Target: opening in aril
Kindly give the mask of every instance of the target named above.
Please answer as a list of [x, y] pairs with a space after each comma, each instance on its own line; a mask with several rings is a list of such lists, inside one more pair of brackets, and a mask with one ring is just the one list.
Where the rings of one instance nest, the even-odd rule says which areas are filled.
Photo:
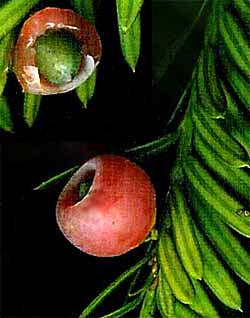
[[95, 175], [95, 171], [89, 171], [85, 177], [85, 178], [84, 182], [80, 182], [78, 189], [78, 200], [81, 201], [88, 193], [93, 183], [94, 175]]

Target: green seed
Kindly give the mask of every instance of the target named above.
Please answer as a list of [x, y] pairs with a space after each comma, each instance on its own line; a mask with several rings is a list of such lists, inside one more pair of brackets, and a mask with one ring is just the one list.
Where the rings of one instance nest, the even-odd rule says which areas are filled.
[[40, 36], [36, 41], [35, 47], [36, 51], [36, 60], [37, 64], [40, 74], [46, 78], [51, 83], [59, 85], [71, 82], [77, 73], [79, 69], [81, 61], [81, 49], [80, 45], [72, 34], [68, 32], [64, 31], [47, 31], [45, 35]]
[[80, 183], [79, 188], [78, 196], [79, 194], [79, 200], [81, 200], [86, 196], [90, 189], [93, 182], [93, 180], [88, 180], [82, 183]]

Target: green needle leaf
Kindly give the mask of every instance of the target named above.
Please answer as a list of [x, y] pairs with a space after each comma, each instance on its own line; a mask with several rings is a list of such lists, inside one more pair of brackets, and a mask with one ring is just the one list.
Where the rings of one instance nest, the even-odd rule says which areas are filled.
[[79, 317], [80, 318], [87, 318], [96, 308], [98, 306], [104, 301], [106, 297], [114, 291], [121, 283], [127, 279], [132, 275], [139, 269], [148, 262], [149, 258], [149, 256], [147, 256], [142, 259], [133, 266], [123, 273], [114, 281], [104, 290], [89, 304], [87, 308], [84, 309], [84, 310]]
[[[86, 107], [87, 109], [87, 105], [93, 96], [95, 91], [96, 82], [97, 70], [95, 70], [92, 74], [86, 81], [76, 88], [76, 92], [78, 97], [82, 103], [85, 109]], [[75, 10], [93, 24], [95, 24], [95, 9], [94, 0], [71, 0], [72, 4]]]
[[239, 109], [237, 104], [235, 100], [233, 98], [231, 94], [226, 88], [224, 84], [223, 85], [223, 90], [226, 98], [227, 104], [227, 109], [225, 113], [225, 119], [226, 125], [228, 130], [231, 134], [245, 149], [248, 154], [249, 159], [250, 157], [250, 122], [247, 116], [244, 116], [244, 113]]
[[158, 273], [158, 281], [156, 295], [156, 299], [157, 307], [160, 312], [162, 316], [162, 318], [174, 318], [174, 301], [175, 299], [173, 295], [170, 287], [162, 272], [162, 271], [161, 267]]
[[1, 95], [4, 89], [6, 83], [7, 77], [8, 67], [9, 67], [11, 51], [14, 43], [14, 36], [13, 32], [9, 32], [0, 42], [0, 95]]
[[2, 38], [16, 26], [17, 26], [28, 13], [32, 8], [34, 6], [39, 3], [40, 0], [9, 0], [9, 1], [4, 4], [4, 5], [0, 7], [0, 39]]
[[185, 305], [177, 300], [176, 300], [174, 304], [175, 312], [175, 318], [201, 318], [203, 317], [199, 315], [192, 310], [186, 305]]
[[129, 288], [127, 294], [125, 298], [124, 304], [128, 303], [128, 301], [130, 298], [131, 297], [138, 295], [138, 293], [140, 293], [142, 289], [141, 287], [139, 290], [134, 291], [134, 289], [136, 285], [139, 280], [140, 275], [141, 273], [141, 269], [139, 269], [134, 276], [134, 277], [130, 283]]
[[119, 26], [122, 32], [127, 33], [134, 22], [139, 13], [141, 8], [144, 1], [145, 0], [134, 0], [132, 1], [116, 0], [117, 10], [117, 11]]
[[0, 97], [0, 128], [8, 132], [12, 132], [13, 130], [13, 125], [9, 108], [9, 106], [6, 99], [2, 94]]
[[174, 42], [166, 51], [166, 53], [164, 57], [157, 63], [157, 67], [154, 68], [153, 85], [154, 85], [160, 81], [166, 72], [169, 67], [173, 62], [177, 54], [181, 49], [184, 45], [193, 31], [195, 27], [199, 21], [204, 10], [209, 0], [204, 0], [198, 13], [196, 17], [193, 21], [191, 25], [186, 28], [181, 36], [178, 37]]
[[117, 310], [116, 310], [113, 312], [108, 314], [101, 317], [99, 318], [115, 318], [122, 317], [126, 314], [130, 312], [136, 308], [137, 307], [138, 307], [142, 300], [142, 296], [144, 295], [141, 295], [141, 297], [139, 297], [128, 303], [122, 307]]
[[140, 316], [138, 317], [143, 318], [147, 317], [149, 318], [153, 317], [155, 311], [156, 305], [156, 299], [155, 297], [156, 291], [154, 286], [150, 286], [150, 287], [146, 292], [143, 302], [140, 312]]
[[84, 108], [87, 108], [87, 105], [90, 99], [93, 97], [95, 89], [97, 71], [95, 70], [89, 78], [82, 84], [76, 88], [76, 92], [78, 97], [83, 104]]
[[73, 0], [71, 1], [72, 5], [77, 12], [84, 17], [90, 22], [93, 24], [95, 23], [95, 11], [94, 0]]
[[[150, 274], [146, 280], [145, 284], [144, 284], [143, 288], [140, 289], [140, 296], [131, 301], [125, 304], [120, 308], [112, 312], [101, 317], [99, 318], [115, 318], [122, 317], [126, 314], [138, 307], [144, 298], [142, 308], [145, 314], [147, 309], [149, 309], [149, 306], [151, 302], [150, 300], [150, 296], [148, 295], [148, 291], [151, 290], [151, 287], [153, 279], [152, 275]], [[142, 316], [139, 317], [145, 318], [147, 318], [145, 317], [151, 318], [146, 315]]]
[[125, 153], [127, 153], [134, 158], [138, 159], [142, 159], [148, 156], [156, 155], [160, 153], [166, 152], [170, 146], [174, 143], [175, 143], [179, 136], [179, 131], [176, 131], [165, 136], [148, 143], [125, 150]]
[[25, 93], [24, 96], [23, 114], [25, 121], [28, 125], [30, 127], [32, 127], [35, 120], [38, 114], [39, 108], [40, 108], [41, 100], [42, 96], [38, 95], [34, 95], [29, 93]]
[[[137, 64], [139, 58], [140, 50], [140, 41], [141, 33], [140, 18], [140, 14], [138, 14], [136, 18], [127, 32], [123, 32], [120, 22], [118, 21], [120, 40], [122, 52], [125, 59], [128, 64], [131, 68], [133, 72], [135, 72], [135, 68]], [[119, 15], [118, 18], [119, 20]]]
[[33, 190], [44, 190], [49, 188], [56, 184], [63, 179], [73, 174], [79, 167], [80, 166], [75, 166], [61, 173], [56, 175], [49, 179], [43, 182], [39, 185], [34, 188]]
[[[178, 120], [179, 117], [183, 117], [188, 107], [188, 103], [190, 96], [193, 83], [194, 79], [194, 74], [195, 72], [193, 71], [190, 81], [187, 84], [178, 102], [176, 107], [166, 125], [166, 127], [174, 127], [178, 125], [178, 130], [182, 129], [181, 128], [181, 124], [180, 125], [179, 124], [180, 119]], [[183, 126], [185, 124], [183, 123], [182, 123]], [[185, 118], [184, 116], [184, 120], [185, 122]]]

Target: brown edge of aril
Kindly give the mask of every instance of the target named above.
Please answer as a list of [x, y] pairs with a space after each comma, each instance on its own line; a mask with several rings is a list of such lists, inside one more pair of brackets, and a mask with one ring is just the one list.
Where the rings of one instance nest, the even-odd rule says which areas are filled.
[[[40, 95], [47, 95], [64, 93], [74, 89], [88, 78], [92, 73], [98, 64], [101, 58], [102, 48], [100, 39], [95, 27], [83, 17], [69, 9], [64, 9], [48, 7], [37, 12], [25, 21], [18, 38], [13, 54], [13, 69], [19, 82], [22, 87], [24, 92]], [[78, 73], [71, 82], [60, 85], [52, 84], [41, 75], [36, 64], [36, 58], [35, 43], [37, 38], [45, 34], [49, 30], [62, 30], [72, 33], [81, 46], [82, 60]]]

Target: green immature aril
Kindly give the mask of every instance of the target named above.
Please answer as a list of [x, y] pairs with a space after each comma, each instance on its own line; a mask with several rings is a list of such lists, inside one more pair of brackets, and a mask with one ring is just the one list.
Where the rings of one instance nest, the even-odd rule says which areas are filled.
[[81, 49], [80, 45], [74, 37], [73, 35], [68, 32], [64, 31], [48, 31], [47, 33], [38, 38], [35, 45], [36, 51], [36, 58], [38, 67], [40, 74], [53, 84], [59, 85], [71, 82], [76, 75], [79, 69], [81, 61]]

